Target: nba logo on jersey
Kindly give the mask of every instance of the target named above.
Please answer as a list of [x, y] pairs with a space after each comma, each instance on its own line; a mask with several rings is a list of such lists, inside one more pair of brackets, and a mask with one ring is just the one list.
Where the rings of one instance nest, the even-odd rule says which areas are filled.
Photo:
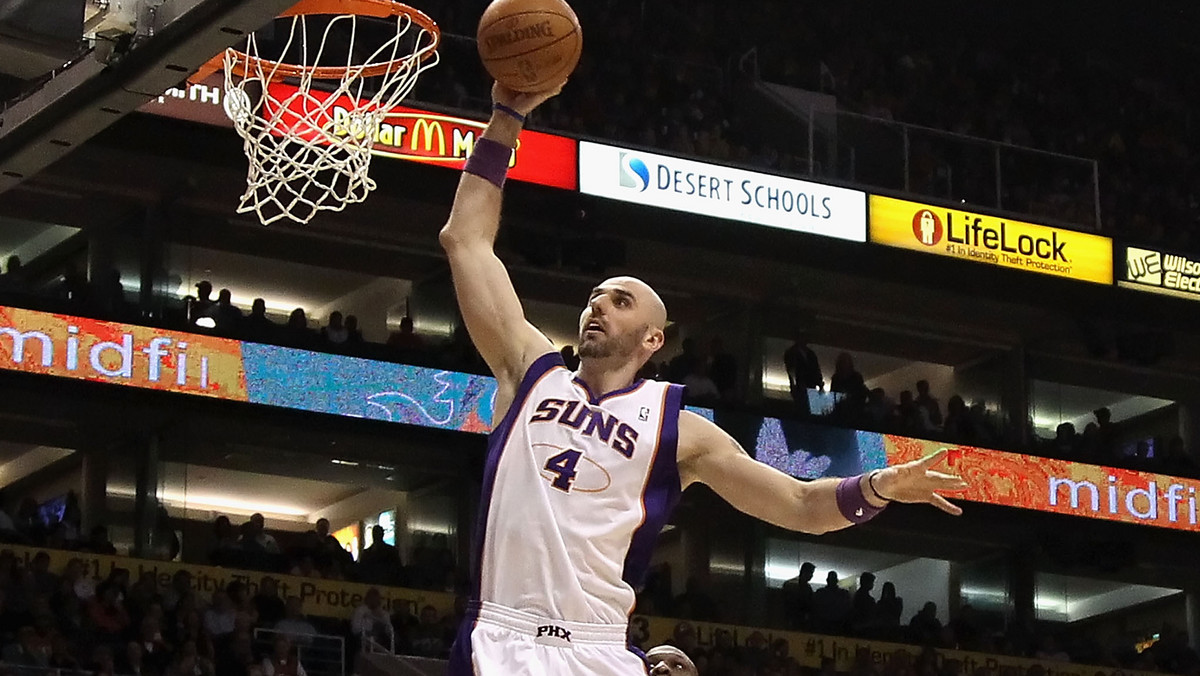
[[648, 421], [650, 413], [650, 409], [646, 407], [642, 407], [639, 412], [638, 419], [643, 422]]

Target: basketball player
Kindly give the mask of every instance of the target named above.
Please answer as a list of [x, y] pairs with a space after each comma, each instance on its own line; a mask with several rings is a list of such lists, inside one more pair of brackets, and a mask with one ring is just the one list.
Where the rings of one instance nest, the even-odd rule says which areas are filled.
[[493, 116], [466, 166], [448, 222], [439, 237], [448, 256], [459, 306], [472, 340], [498, 381], [494, 427], [490, 437], [472, 565], [471, 606], [451, 653], [450, 676], [613, 676], [645, 673], [645, 662], [626, 646], [626, 628], [654, 543], [681, 491], [693, 482], [705, 483], [741, 511], [784, 528], [819, 534], [867, 521], [891, 501], [930, 503], [953, 515], [962, 512], [938, 494], [966, 487], [958, 478], [930, 470], [945, 454], [851, 478], [801, 482], [752, 459], [730, 436], [708, 420], [681, 409], [682, 386], [636, 379], [636, 372], [663, 346], [667, 312], [661, 299], [649, 285], [632, 277], [611, 278], [595, 286], [579, 318], [579, 371], [570, 373], [552, 342], [528, 322], [505, 267], [494, 252], [506, 171], [526, 114], [558, 91], [520, 95], [496, 84]]
[[646, 664], [649, 676], [698, 676], [698, 669], [692, 660], [679, 648], [669, 645], [661, 645], [650, 649], [646, 653]]

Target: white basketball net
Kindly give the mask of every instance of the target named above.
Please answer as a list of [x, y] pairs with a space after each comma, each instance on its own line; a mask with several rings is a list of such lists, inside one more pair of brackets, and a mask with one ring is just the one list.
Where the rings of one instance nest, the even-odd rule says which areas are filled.
[[[383, 117], [411, 91], [421, 73], [437, 64], [437, 37], [405, 15], [395, 17], [395, 34], [366, 58], [356, 54], [355, 41], [361, 21], [384, 22], [393, 21], [350, 15], [320, 18], [329, 21], [320, 32], [320, 44], [310, 51], [308, 16], [290, 17], [290, 35], [283, 53], [288, 55], [298, 46], [305, 72], [298, 78], [281, 81], [276, 55], [259, 56], [255, 34], [249, 36], [243, 53], [229, 48], [225, 53], [225, 110], [242, 139], [249, 164], [246, 190], [239, 202], [238, 213], [255, 212], [264, 226], [284, 218], [306, 225], [320, 210], [342, 211], [348, 204], [362, 202], [377, 185], [368, 175], [374, 142]], [[347, 66], [342, 69], [314, 68], [328, 64], [327, 45], [331, 51], [345, 49]], [[385, 73], [365, 76], [366, 69], [390, 63]], [[323, 83], [318, 91], [311, 89], [315, 81]], [[339, 36], [329, 45], [331, 32]]]

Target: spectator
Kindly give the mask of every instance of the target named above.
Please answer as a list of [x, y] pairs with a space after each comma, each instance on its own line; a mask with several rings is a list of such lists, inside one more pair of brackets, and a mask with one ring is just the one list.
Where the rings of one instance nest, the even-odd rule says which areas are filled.
[[831, 571], [827, 575], [826, 585], [814, 592], [812, 604], [812, 629], [818, 633], [837, 634], [843, 633], [852, 608], [852, 601], [850, 591], [840, 588], [837, 572]]
[[347, 349], [352, 350], [356, 349], [365, 344], [362, 332], [359, 327], [359, 321], [356, 315], [347, 315], [344, 321], [344, 324], [347, 334], [345, 345]]
[[698, 360], [693, 363], [693, 371], [684, 378], [682, 383], [685, 387], [685, 399], [688, 403], [707, 406], [712, 406], [720, 401], [720, 393], [715, 383], [709, 375], [709, 366], [704, 360]]
[[792, 397], [799, 409], [801, 415], [811, 415], [807, 390], [814, 389], [824, 392], [824, 380], [817, 355], [808, 345], [808, 334], [802, 330], [797, 330], [792, 344], [784, 351], [783, 358], [789, 381], [789, 385]]
[[730, 402], [735, 400], [738, 381], [738, 368], [736, 358], [726, 349], [722, 340], [715, 337], [710, 344], [711, 361], [709, 370], [709, 374], [723, 402]]
[[184, 599], [193, 595], [192, 584], [192, 576], [189, 570], [182, 568], [174, 573], [170, 584], [164, 591], [162, 595], [162, 606], [168, 612], [175, 612]]
[[130, 618], [120, 597], [120, 589], [118, 585], [110, 581], [99, 586], [96, 595], [88, 603], [88, 616], [94, 630], [101, 641], [114, 641], [119, 640], [130, 623]]
[[1070, 656], [1064, 651], [1059, 648], [1053, 636], [1047, 634], [1042, 638], [1039, 646], [1034, 656], [1039, 659], [1056, 662], [1070, 662]]
[[154, 526], [150, 534], [149, 557], [160, 560], [172, 561], [178, 558], [181, 550], [181, 544], [178, 536], [171, 522], [169, 514], [165, 506], [159, 505], [156, 509], [156, 517]]
[[1117, 425], [1112, 422], [1110, 409], [1103, 407], [1094, 411], [1094, 415], [1099, 429], [1098, 433], [1100, 452], [1102, 457], [1106, 459], [1114, 458], [1119, 435]]
[[447, 639], [447, 627], [440, 622], [435, 607], [426, 604], [421, 610], [419, 624], [413, 632], [412, 637], [412, 645], [414, 654], [425, 657], [436, 658], [446, 658], [449, 650], [449, 643]]
[[94, 672], [94, 676], [115, 676], [116, 670], [115, 662], [111, 648], [106, 645], [98, 645], [92, 651], [92, 655], [91, 659], [88, 663], [87, 668]]
[[106, 526], [102, 525], [96, 525], [91, 529], [89, 539], [81, 544], [80, 550], [97, 554], [106, 555], [116, 555], [116, 549], [109, 539], [108, 530]]
[[248, 531], [248, 538], [243, 538], [242, 545], [244, 549], [259, 551], [274, 555], [280, 554], [280, 548], [275, 538], [265, 531], [265, 517], [260, 513], [254, 513], [249, 520], [250, 527]]
[[909, 621], [909, 639], [918, 645], [929, 646], [937, 645], [941, 641], [943, 626], [937, 615], [937, 608], [934, 602], [926, 602], [920, 611]]
[[246, 339], [253, 342], [267, 342], [276, 338], [279, 327], [266, 316], [266, 309], [265, 300], [261, 298], [255, 298], [250, 313], [241, 323], [241, 332]]
[[973, 441], [976, 437], [974, 426], [965, 403], [961, 396], [955, 395], [948, 400], [946, 416], [944, 422], [944, 435], [949, 441], [964, 442]]
[[782, 587], [782, 594], [784, 609], [784, 614], [790, 627], [796, 629], [808, 629], [812, 607], [813, 593], [811, 583], [816, 567], [810, 562], [803, 562], [801, 566], [797, 577], [785, 582]]
[[307, 676], [306, 672], [294, 653], [293, 647], [286, 636], [279, 636], [274, 639], [272, 654], [263, 658], [262, 665], [263, 676]]
[[313, 636], [319, 633], [316, 628], [303, 613], [303, 600], [297, 596], [289, 596], [286, 602], [284, 618], [275, 624], [274, 629], [278, 632], [287, 636], [295, 644], [305, 645], [311, 641]]
[[49, 666], [52, 649], [48, 641], [43, 640], [31, 626], [26, 626], [21, 628], [17, 635], [17, 642], [6, 647], [3, 652], [3, 662], [13, 665], [45, 668]]
[[915, 401], [916, 406], [924, 409], [926, 418], [928, 419], [930, 428], [941, 428], [943, 421], [943, 417], [938, 400], [930, 394], [930, 386], [927, 380], [919, 380], [916, 384], [917, 394]]
[[402, 564], [398, 550], [393, 546], [384, 541], [385, 533], [383, 526], [376, 525], [372, 529], [372, 544], [361, 553], [357, 567], [359, 578], [364, 582], [369, 584], [392, 585], [396, 583]]
[[209, 636], [216, 639], [228, 636], [233, 633], [237, 614], [233, 600], [224, 590], [219, 590], [213, 593], [212, 604], [204, 614], [203, 625]]
[[212, 536], [217, 541], [209, 555], [209, 561], [216, 566], [221, 566], [228, 563], [234, 552], [239, 551], [238, 538], [233, 529], [233, 524], [229, 520], [228, 516], [223, 515], [217, 516], [216, 521], [212, 522]]
[[318, 567], [323, 570], [335, 562], [344, 569], [354, 562], [351, 554], [330, 532], [330, 523], [328, 519], [320, 518], [315, 525], [314, 532], [317, 537], [317, 541], [315, 557]]
[[358, 639], [370, 639], [382, 645], [391, 646], [394, 635], [394, 630], [388, 613], [382, 606], [382, 596], [377, 588], [370, 587], [364, 597], [363, 603], [356, 608], [351, 617], [351, 628], [352, 636]]
[[211, 282], [203, 280], [195, 285], [197, 291], [196, 298], [192, 301], [190, 318], [193, 323], [198, 319], [203, 317], [207, 317], [211, 318], [210, 309], [214, 306], [214, 302], [211, 297], [213, 289]]
[[1079, 443], [1079, 439], [1076, 434], [1076, 430], [1073, 424], [1069, 422], [1063, 422], [1058, 425], [1056, 429], [1056, 435], [1049, 453], [1054, 457], [1069, 459], [1074, 459], [1077, 454], [1077, 450]]
[[288, 344], [298, 348], [312, 348], [315, 343], [315, 336], [313, 332], [308, 326], [308, 321], [305, 312], [302, 308], [296, 308], [292, 312], [284, 329], [284, 338]]
[[854, 594], [850, 624], [856, 635], [863, 635], [873, 624], [876, 613], [876, 601], [871, 595], [876, 580], [875, 575], [869, 572], [865, 572], [861, 575], [858, 588]]
[[895, 640], [899, 638], [897, 635], [903, 610], [903, 599], [897, 595], [895, 585], [890, 581], [883, 584], [879, 600], [876, 605], [876, 623], [881, 631], [881, 638]]
[[854, 367], [853, 357], [847, 352], [841, 352], [837, 358], [834, 373], [831, 378], [830, 391], [842, 394], [843, 398], [836, 408], [851, 421], [860, 419], [864, 413], [868, 392], [863, 377]]
[[424, 341], [419, 335], [415, 333], [413, 318], [406, 316], [401, 319], [399, 331], [392, 333], [389, 337], [387, 345], [406, 355], [412, 355], [421, 351], [426, 347]]
[[259, 622], [267, 626], [272, 626], [281, 621], [285, 614], [285, 604], [278, 594], [278, 583], [276, 579], [270, 576], [264, 576], [260, 582], [258, 592], [253, 598], [253, 603]]
[[683, 384], [688, 375], [695, 373], [697, 363], [703, 361], [698, 351], [695, 339], [689, 337], [682, 340], [680, 354], [670, 360], [667, 374], [669, 382]]
[[321, 329], [321, 338], [328, 346], [339, 347], [344, 345], [347, 341], [349, 337], [349, 332], [345, 327], [343, 323], [343, 314], [339, 311], [334, 311], [329, 315], [327, 326]]
[[12, 255], [8, 257], [4, 274], [0, 276], [0, 293], [12, 293], [24, 290], [24, 282], [21, 267], [22, 269], [21, 259], [16, 255]]

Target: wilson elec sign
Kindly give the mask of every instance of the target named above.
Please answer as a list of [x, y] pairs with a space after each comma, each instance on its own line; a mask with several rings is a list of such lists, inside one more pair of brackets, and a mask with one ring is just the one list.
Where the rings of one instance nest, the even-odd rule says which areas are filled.
[[794, 179], [582, 141], [579, 150], [580, 191], [585, 194], [650, 206], [859, 242], [865, 242], [867, 233], [866, 193]]

